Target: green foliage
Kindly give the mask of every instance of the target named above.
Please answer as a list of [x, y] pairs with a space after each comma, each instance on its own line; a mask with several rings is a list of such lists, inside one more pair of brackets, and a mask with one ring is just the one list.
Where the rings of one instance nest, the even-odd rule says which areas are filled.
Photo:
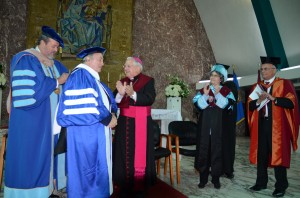
[[[167, 77], [169, 81], [169, 85], [167, 86], [165, 92], [166, 90], [166, 96], [174, 97], [178, 95], [178, 96], [183, 98], [187, 98], [190, 93], [189, 85], [177, 76], [177, 75], [175, 76], [168, 74]], [[170, 88], [171, 89], [178, 91], [178, 94], [172, 94], [175, 92], [170, 92]], [[176, 89], [177, 86], [173, 86], [176, 85], [180, 86], [180, 89]]]
[[0, 66], [0, 89], [4, 89], [5, 87], [6, 82], [6, 78], [3, 72], [3, 67], [1, 63]]

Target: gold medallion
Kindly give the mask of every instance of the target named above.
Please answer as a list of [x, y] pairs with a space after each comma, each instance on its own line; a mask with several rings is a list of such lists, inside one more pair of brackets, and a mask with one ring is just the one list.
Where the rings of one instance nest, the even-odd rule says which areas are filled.
[[60, 89], [58, 88], [57, 88], [53, 91], [57, 94], [61, 93], [60, 92]]

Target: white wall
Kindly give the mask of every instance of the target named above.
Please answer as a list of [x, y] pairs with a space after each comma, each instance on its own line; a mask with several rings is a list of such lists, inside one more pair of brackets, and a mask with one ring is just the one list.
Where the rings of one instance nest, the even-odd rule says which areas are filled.
[[[249, 75], [257, 72], [258, 65], [260, 61], [259, 57], [266, 54], [260, 31], [252, 5], [251, 0], [194, 0], [195, 3], [211, 44], [217, 62], [229, 65], [235, 65], [235, 72], [239, 75]], [[231, 70], [229, 70], [230, 74]]]
[[[195, 3], [209, 39], [217, 62], [229, 65], [234, 65], [236, 66], [235, 70], [238, 76], [244, 76], [257, 74], [258, 66], [260, 62], [260, 56], [265, 56], [266, 54], [260, 31], [251, 1], [252, 0], [194, 0]], [[300, 65], [300, 0], [270, 0], [271, 4], [279, 30], [288, 60], [290, 66]], [[231, 73], [232, 69], [228, 71]]]

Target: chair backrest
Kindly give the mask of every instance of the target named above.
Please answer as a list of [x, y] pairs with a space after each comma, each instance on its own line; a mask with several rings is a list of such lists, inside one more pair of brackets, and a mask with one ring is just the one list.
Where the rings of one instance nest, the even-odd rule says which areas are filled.
[[179, 138], [179, 142], [181, 146], [196, 145], [197, 139], [198, 130], [198, 126], [195, 122], [191, 121], [173, 121], [168, 125], [169, 134], [173, 134], [178, 136]]
[[158, 123], [154, 121], [152, 121], [153, 130], [153, 134], [154, 138], [153, 137], [154, 143], [155, 148], [157, 146], [159, 146], [160, 141], [160, 137], [161, 131]]

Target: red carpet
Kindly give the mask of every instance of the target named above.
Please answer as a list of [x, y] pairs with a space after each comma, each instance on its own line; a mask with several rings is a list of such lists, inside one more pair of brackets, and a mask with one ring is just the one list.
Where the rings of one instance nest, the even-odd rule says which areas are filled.
[[[165, 198], [169, 197], [176, 198], [187, 198], [187, 196], [186, 196], [174, 188], [163, 181], [157, 178], [157, 183], [153, 186], [148, 189], [147, 194], [145, 198]], [[117, 194], [117, 190], [115, 190], [111, 197], [112, 198], [117, 198], [120, 196], [118, 195]]]

